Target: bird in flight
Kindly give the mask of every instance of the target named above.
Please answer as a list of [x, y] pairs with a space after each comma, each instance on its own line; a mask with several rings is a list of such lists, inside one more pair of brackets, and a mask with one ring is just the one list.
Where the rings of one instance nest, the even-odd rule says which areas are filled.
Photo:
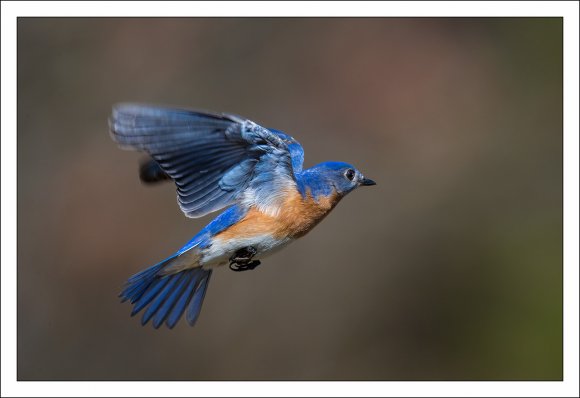
[[146, 152], [151, 158], [140, 166], [140, 179], [147, 184], [173, 179], [177, 187], [178, 204], [187, 217], [196, 218], [226, 208], [222, 212], [180, 249], [168, 258], [130, 277], [119, 296], [133, 305], [132, 316], [143, 310], [142, 325], [152, 320], [154, 328], [159, 328], [164, 322], [170, 329], [175, 326], [184, 313], [188, 324], [193, 326], [198, 318], [213, 269], [226, 264], [235, 272], [254, 269], [264, 257], [305, 235], [327, 215], [345, 195], [360, 186], [376, 185], [353, 166], [342, 162], [324, 162], [303, 171], [304, 150], [294, 138], [280, 131], [263, 127], [247, 119], [231, 114], [174, 109], [136, 104], [119, 104], [114, 106], [109, 122], [111, 137], [121, 148]]

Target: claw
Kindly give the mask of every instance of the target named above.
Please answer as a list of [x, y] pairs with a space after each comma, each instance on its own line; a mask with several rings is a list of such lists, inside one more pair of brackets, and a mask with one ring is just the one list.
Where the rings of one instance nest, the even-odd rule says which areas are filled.
[[232, 262], [229, 264], [229, 268], [233, 271], [238, 272], [246, 271], [255, 269], [255, 268], [261, 264], [260, 260], [255, 260], [245, 264], [235, 263], [237, 262]]

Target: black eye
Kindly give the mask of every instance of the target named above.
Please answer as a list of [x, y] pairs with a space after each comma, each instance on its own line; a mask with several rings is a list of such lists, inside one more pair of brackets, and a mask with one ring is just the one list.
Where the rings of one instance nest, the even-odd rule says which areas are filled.
[[352, 181], [354, 179], [355, 175], [355, 171], [351, 169], [349, 169], [345, 172], [345, 176], [348, 180]]

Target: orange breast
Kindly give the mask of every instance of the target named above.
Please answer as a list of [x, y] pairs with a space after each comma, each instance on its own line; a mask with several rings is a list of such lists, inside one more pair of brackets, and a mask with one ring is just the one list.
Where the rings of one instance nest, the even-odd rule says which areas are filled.
[[298, 238], [304, 235], [320, 222], [338, 202], [340, 198], [336, 192], [327, 197], [318, 197], [316, 201], [308, 191], [305, 198], [297, 191], [292, 191], [288, 195], [276, 217], [265, 214], [256, 208], [251, 208], [243, 219], [234, 225], [216, 235], [216, 238], [223, 239], [234, 239], [240, 237], [249, 237], [267, 234], [271, 235], [278, 239], [291, 238]]

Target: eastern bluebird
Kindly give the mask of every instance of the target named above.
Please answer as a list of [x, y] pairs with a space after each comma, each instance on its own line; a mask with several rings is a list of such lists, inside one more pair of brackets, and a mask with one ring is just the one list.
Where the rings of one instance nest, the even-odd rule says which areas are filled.
[[180, 207], [187, 217], [197, 218], [221, 209], [228, 207], [172, 256], [128, 279], [120, 295], [123, 302], [129, 300], [134, 305], [131, 316], [146, 308], [141, 321], [144, 326], [150, 319], [156, 329], [164, 322], [172, 329], [185, 312], [188, 324], [193, 326], [198, 318], [213, 268], [229, 263], [231, 270], [242, 271], [255, 268], [266, 255], [305, 235], [331, 211], [344, 196], [359, 186], [375, 185], [374, 181], [364, 177], [355, 167], [343, 162], [324, 162], [303, 171], [304, 150], [296, 140], [280, 131], [264, 128], [249, 120], [235, 115], [161, 108], [134, 104], [119, 104], [114, 107], [109, 123], [112, 138], [124, 149], [139, 150], [148, 153], [153, 158], [140, 166], [141, 181], [148, 183], [172, 179], [177, 186], [177, 198]]

